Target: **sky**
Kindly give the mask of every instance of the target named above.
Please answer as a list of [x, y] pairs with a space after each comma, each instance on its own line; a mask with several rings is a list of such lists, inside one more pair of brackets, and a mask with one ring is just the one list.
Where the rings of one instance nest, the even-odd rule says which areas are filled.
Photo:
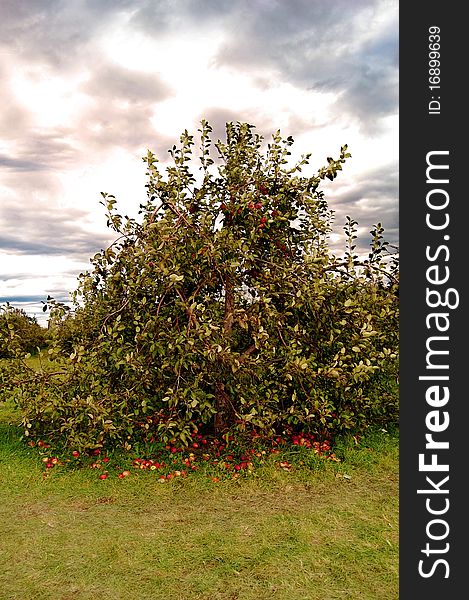
[[322, 186], [335, 217], [330, 249], [340, 254], [346, 214], [359, 222], [357, 251], [367, 252], [372, 224], [382, 222], [388, 242], [398, 245], [398, 0], [31, 0], [1, 0], [0, 11], [0, 303], [10, 302], [45, 324], [47, 317], [40, 309], [48, 294], [63, 302], [76, 287], [79, 273], [91, 267], [90, 258], [115, 239], [107, 227], [104, 208], [100, 205], [101, 191], [116, 195], [120, 213], [136, 217], [140, 203], [145, 201], [146, 166], [141, 158], [151, 149], [165, 167], [169, 150], [185, 129], [196, 135], [202, 118], [212, 125], [214, 139], [223, 139], [226, 121], [249, 121], [266, 140], [279, 128], [283, 137], [293, 136], [293, 159], [307, 152], [313, 154], [304, 175], [311, 175], [326, 163], [326, 156], [338, 157], [342, 145], [347, 144], [352, 155], [335, 181]]

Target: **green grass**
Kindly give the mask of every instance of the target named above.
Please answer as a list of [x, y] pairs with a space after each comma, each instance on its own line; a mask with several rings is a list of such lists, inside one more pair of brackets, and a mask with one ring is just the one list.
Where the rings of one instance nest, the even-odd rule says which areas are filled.
[[318, 461], [315, 470], [295, 468], [288, 472], [278, 468], [273, 460], [267, 460], [252, 476], [214, 483], [202, 471], [159, 484], [154, 472], [134, 472], [128, 478], [99, 481], [95, 469], [74, 470], [60, 467], [46, 472], [37, 450], [20, 443], [15, 408], [3, 405], [0, 410], [0, 600], [248, 600], [252, 599], [305, 600], [390, 600], [398, 598], [398, 435], [379, 430], [356, 442], [353, 438], [342, 440], [335, 450], [342, 462]]

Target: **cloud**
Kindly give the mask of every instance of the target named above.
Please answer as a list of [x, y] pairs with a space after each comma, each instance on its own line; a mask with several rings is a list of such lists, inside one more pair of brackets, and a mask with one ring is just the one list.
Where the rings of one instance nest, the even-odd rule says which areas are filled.
[[272, 124], [270, 117], [258, 109], [254, 108], [242, 111], [237, 111], [221, 107], [209, 107], [204, 110], [199, 119], [205, 118], [212, 128], [211, 138], [213, 142], [220, 140], [226, 142], [226, 123], [231, 122], [235, 123], [240, 122], [247, 122], [255, 126], [254, 132], [270, 139], [270, 135], [275, 131], [275, 127], [271, 128]]
[[74, 238], [65, 243], [63, 234], [67, 232], [66, 225], [61, 231], [61, 237], [52, 243], [44, 241], [31, 241], [8, 235], [0, 237], [0, 245], [3, 250], [19, 254], [32, 255], [45, 255], [49, 256], [56, 255], [62, 256], [66, 255], [70, 257], [77, 256], [81, 258], [88, 257], [94, 250], [96, 253], [96, 236], [88, 236], [83, 232], [78, 233], [74, 232]]
[[[178, 29], [185, 31], [196, 27], [209, 30], [233, 19], [239, 11], [247, 9], [246, 0], [237, 1], [229, 0], [193, 0], [189, 3], [185, 0], [161, 0], [157, 2], [150, 0], [145, 0], [135, 5], [129, 21], [131, 25], [151, 35], [166, 34], [171, 33]], [[256, 4], [255, 0], [252, 4]]]
[[209, 36], [211, 29], [223, 31], [224, 39], [212, 63], [219, 68], [231, 68], [252, 75], [260, 87], [269, 87], [279, 81], [288, 81], [302, 89], [336, 95], [335, 104], [331, 109], [344, 124], [356, 121], [365, 135], [374, 136], [381, 132], [381, 118], [398, 112], [398, 2], [391, 0], [337, 0], [331, 3], [320, 0], [293, 0], [289, 2], [270, 1], [206, 2], [200, 1], [190, 2], [144, 2], [137, 6], [129, 22], [150, 35], [170, 35], [182, 30], [186, 34], [197, 29]]
[[[37, 303], [44, 299], [42, 296], [32, 295], [28, 295], [30, 296], [22, 296], [18, 297], [12, 296], [0, 296], [0, 303], [12, 302], [13, 301], [29, 302], [33, 302]], [[1, 274], [0, 277], [1, 279]]]
[[106, 105], [96, 103], [94, 107], [87, 112], [86, 117], [82, 119], [83, 126], [80, 136], [81, 143], [90, 151], [107, 152], [116, 147], [122, 147], [134, 152], [142, 146], [148, 147], [155, 135], [151, 122], [153, 111], [150, 107], [142, 105], [138, 107], [113, 103]]
[[102, 151], [104, 147], [120, 146], [132, 151], [142, 147], [149, 147], [155, 136], [155, 130], [152, 123], [155, 107], [160, 101], [170, 98], [173, 92], [170, 87], [155, 74], [143, 73], [106, 62], [99, 65], [93, 72], [89, 80], [81, 86], [80, 91], [88, 97], [89, 102], [79, 119], [79, 133], [82, 144], [87, 148], [97, 147]]
[[[347, 215], [358, 222], [359, 233], [356, 242], [358, 252], [368, 250], [371, 237], [369, 232], [374, 225], [380, 222], [385, 229], [384, 238], [394, 245], [398, 245], [399, 233], [398, 213], [396, 209], [398, 202], [398, 165], [396, 161], [377, 168], [363, 171], [348, 184], [344, 186], [333, 182], [331, 186], [324, 186], [327, 191], [325, 196], [329, 203], [329, 208], [334, 209], [334, 232], [343, 238], [343, 228]], [[343, 245], [341, 241], [337, 246], [342, 249]]]
[[62, 168], [73, 163], [78, 158], [79, 152], [71, 138], [72, 132], [64, 128], [41, 130], [30, 128], [27, 139], [23, 138], [14, 141], [9, 155], [0, 154], [0, 167], [10, 172], [23, 172], [48, 171]]
[[93, 39], [115, 18], [124, 10], [133, 4], [128, 0], [101, 0], [97, 2], [82, 0], [71, 2], [64, 2], [60, 0], [23, 0], [19, 3], [15, 0], [3, 0], [1, 8], [1, 22], [0, 29], [2, 43], [17, 56], [26, 61], [45, 63], [56, 69], [74, 70], [82, 64], [92, 58]]
[[[288, 2], [257, 0], [222, 1], [196, 0], [189, 2], [178, 0], [154, 2], [150, 0], [130, 1], [131, 0], [63, 3], [58, 0], [45, 0], [39, 4], [32, 0], [19, 3], [13, 0], [2, 3], [2, 42], [13, 49], [17, 55], [34, 62], [42, 61], [56, 69], [76, 70], [94, 63], [96, 54], [96, 41], [111, 27], [135, 29], [153, 38], [176, 36], [183, 38], [196, 31], [209, 37], [215, 30], [223, 32], [224, 39], [213, 65], [241, 70], [267, 82], [271, 78], [286, 80], [304, 89], [337, 94], [337, 108], [344, 117], [356, 119], [367, 135], [375, 135], [380, 131], [380, 118], [397, 112], [398, 34], [398, 2], [394, 0], [337, 0], [327, 3], [322, 0], [292, 0]], [[111, 92], [130, 101], [142, 102], [160, 99], [162, 90], [157, 84], [131, 73], [117, 72], [99, 66], [88, 91], [96, 98]]]
[[218, 54], [217, 60], [219, 64], [230, 64], [240, 69], [244, 64], [249, 70], [265, 68], [271, 71], [271, 77], [285, 79], [299, 86], [318, 92], [329, 92], [337, 94], [337, 113], [346, 119], [356, 119], [366, 134], [376, 135], [380, 128], [379, 118], [397, 112], [398, 103], [397, 84], [398, 61], [397, 54], [398, 41], [397, 2], [364, 1], [360, 2], [337, 1], [332, 3], [322, 1], [299, 0], [288, 3], [258, 3], [259, 11], [238, 11], [235, 16], [236, 24], [230, 23], [231, 34]]
[[72, 260], [86, 260], [99, 249], [109, 246], [110, 237], [87, 228], [87, 213], [80, 209], [71, 207], [61, 210], [51, 210], [46, 204], [40, 203], [35, 206], [24, 205], [15, 200], [11, 200], [2, 206], [0, 214], [0, 248], [4, 251], [17, 255], [25, 255], [68, 256]]
[[169, 96], [171, 92], [168, 86], [159, 80], [155, 74], [141, 73], [107, 62], [101, 64], [95, 68], [89, 81], [82, 86], [82, 91], [97, 100], [125, 100], [137, 106], [143, 103], [152, 102], [156, 102]]
[[194, 135], [203, 117], [213, 126], [212, 140], [224, 139], [226, 121], [248, 121], [267, 142], [279, 127], [283, 136], [292, 135], [299, 152], [315, 150], [311, 167], [322, 165], [327, 154], [335, 155], [341, 143], [349, 143], [354, 158], [341, 177], [324, 188], [336, 215], [334, 230], [340, 233], [347, 213], [360, 224], [359, 247], [368, 247], [370, 226], [380, 219], [391, 242], [398, 240], [397, 189], [397, 162], [392, 159], [392, 137], [398, 99], [398, 0], [289, 0], [98, 0], [40, 0], [2, 0], [0, 8], [0, 76], [2, 99], [0, 120], [0, 252], [2, 260], [2, 295], [26, 296], [45, 291], [63, 294], [88, 258], [115, 238], [104, 226], [103, 212], [97, 210], [100, 190], [116, 193], [120, 212], [131, 211], [145, 196], [142, 156], [147, 148], [155, 152], [165, 167], [169, 149], [186, 126]]
[[27, 171], [27, 172], [45, 169], [45, 165], [32, 161], [21, 159], [17, 159], [6, 156], [0, 154], [0, 168], [5, 168], [14, 171]]

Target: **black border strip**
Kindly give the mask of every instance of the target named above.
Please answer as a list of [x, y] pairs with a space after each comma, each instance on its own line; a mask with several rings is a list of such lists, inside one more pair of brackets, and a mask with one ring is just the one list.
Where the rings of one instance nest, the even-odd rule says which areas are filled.
[[464, 132], [468, 130], [465, 103], [466, 60], [464, 18], [457, 3], [430, 0], [424, 3], [408, 2], [400, 4], [400, 205], [399, 212], [401, 270], [400, 373], [400, 598], [404, 600], [418, 598], [428, 600], [466, 597], [468, 527], [466, 516], [467, 445], [469, 420], [465, 376], [469, 371], [469, 352], [466, 348], [466, 333], [469, 329], [467, 314], [468, 230], [466, 223], [467, 192], [463, 187], [467, 171]]

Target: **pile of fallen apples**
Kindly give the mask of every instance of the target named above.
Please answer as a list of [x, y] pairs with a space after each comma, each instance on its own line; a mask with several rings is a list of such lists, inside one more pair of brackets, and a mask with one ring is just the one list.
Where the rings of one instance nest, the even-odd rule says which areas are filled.
[[[158, 481], [162, 483], [176, 478], [185, 477], [205, 464], [213, 466], [208, 476], [215, 482], [228, 478], [236, 478], [243, 474], [249, 475], [271, 455], [279, 455], [279, 460], [274, 464], [285, 471], [291, 471], [293, 465], [287, 460], [282, 460], [282, 451], [297, 446], [302, 447], [326, 459], [335, 461], [339, 460], [331, 450], [331, 444], [329, 440], [318, 441], [311, 433], [295, 433], [290, 431], [281, 436], [266, 438], [253, 432], [250, 444], [239, 444], [232, 434], [221, 439], [195, 434], [193, 442], [186, 446], [179, 446], [174, 443], [162, 445], [148, 457], [133, 456], [135, 457], [108, 456], [103, 448], [96, 448], [87, 452], [72, 451], [68, 456], [50, 456], [51, 445], [42, 440], [29, 442], [29, 446], [39, 448], [46, 472], [58, 466], [70, 465], [81, 468], [85, 467], [97, 470], [99, 480], [105, 480], [115, 473], [120, 480], [134, 474], [144, 470], [154, 472]], [[120, 464], [124, 460], [129, 463], [128, 468], [122, 468]], [[215, 468], [217, 476], [212, 475]], [[300, 459], [299, 464], [304, 464]]]

